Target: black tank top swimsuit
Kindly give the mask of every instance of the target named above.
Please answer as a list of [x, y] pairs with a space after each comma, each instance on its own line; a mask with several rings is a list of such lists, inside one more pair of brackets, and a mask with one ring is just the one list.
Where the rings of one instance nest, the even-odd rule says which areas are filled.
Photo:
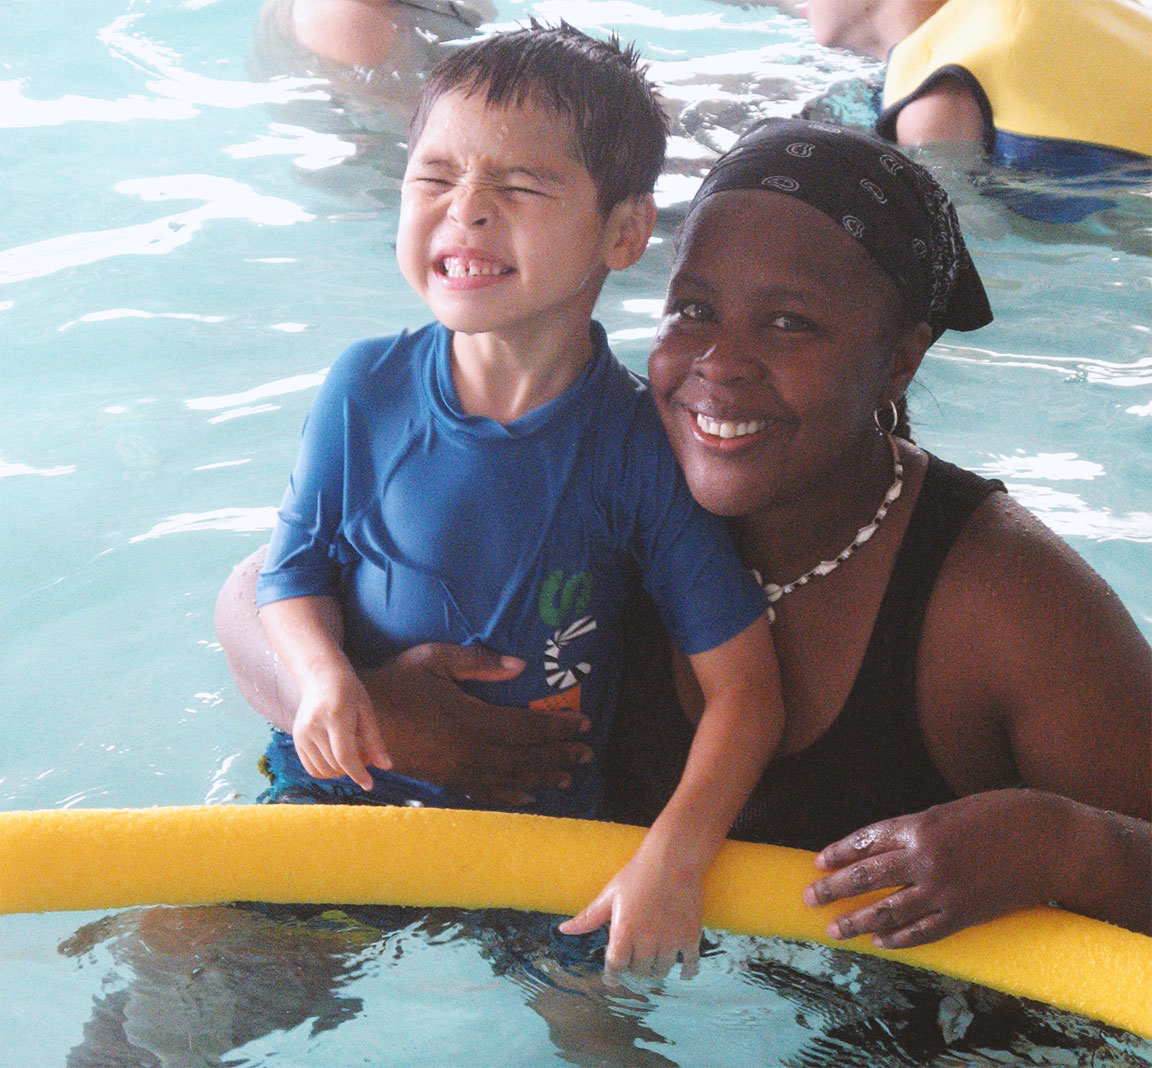
[[[872, 822], [921, 810], [956, 796], [933, 765], [919, 727], [915, 691], [918, 646], [927, 605], [945, 557], [977, 506], [992, 492], [1005, 490], [1002, 483], [988, 480], [930, 456], [924, 482], [889, 581], [857, 678], [840, 714], [825, 733], [807, 749], [775, 759], [732, 828], [731, 837], [816, 850]], [[672, 683], [670, 648], [651, 602], [638, 603], [627, 628], [625, 683], [614, 742], [609, 748], [606, 818], [650, 825], [678, 782], [692, 738], [692, 728], [680, 710]]]

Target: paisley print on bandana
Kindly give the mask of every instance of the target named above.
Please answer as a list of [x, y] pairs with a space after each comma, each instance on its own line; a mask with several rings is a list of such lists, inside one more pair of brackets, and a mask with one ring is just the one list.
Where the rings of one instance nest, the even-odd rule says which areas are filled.
[[891, 277], [914, 319], [929, 323], [935, 340], [945, 329], [974, 330], [992, 321], [992, 312], [982, 283], [964, 243], [951, 199], [927, 170], [903, 156], [889, 144], [853, 130], [790, 119], [770, 119], [745, 133], [704, 179], [689, 209], [689, 215], [706, 197], [729, 190], [760, 189], [791, 195], [817, 208], [846, 229]]

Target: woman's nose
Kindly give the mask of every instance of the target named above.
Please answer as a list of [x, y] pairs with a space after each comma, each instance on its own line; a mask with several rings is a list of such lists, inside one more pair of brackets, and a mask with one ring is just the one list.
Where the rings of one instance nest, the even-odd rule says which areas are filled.
[[722, 330], [716, 332], [705, 349], [694, 361], [694, 371], [701, 377], [716, 382], [736, 382], [755, 379], [760, 374], [760, 369], [745, 340], [733, 332]]

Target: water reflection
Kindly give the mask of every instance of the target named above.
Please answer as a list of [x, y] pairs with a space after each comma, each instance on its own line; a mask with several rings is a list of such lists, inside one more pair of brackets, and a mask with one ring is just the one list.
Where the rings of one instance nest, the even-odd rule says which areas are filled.
[[891, 1068], [895, 1066], [1066, 1065], [1118, 1068], [1152, 1065], [1152, 1043], [1090, 1021], [967, 983], [879, 960], [808, 944], [727, 936], [705, 945], [702, 975], [694, 982], [607, 987], [601, 981], [602, 943], [559, 936], [550, 917], [499, 910], [475, 911], [371, 907], [338, 909], [256, 906], [132, 909], [83, 926], [59, 948], [82, 968], [108, 968], [80, 1041], [67, 1057], [69, 1068], [128, 1065], [176, 1067], [256, 1064], [323, 1055], [326, 1063], [539, 1065], [549, 1063], [638, 1066], [777, 1064], [790, 1068]]
[[781, 1062], [789, 1068], [893, 1068], [897, 1066], [1052, 1065], [1131, 1066], [1152, 1064], [1152, 1044], [1070, 1014], [968, 983], [897, 964], [816, 946], [798, 946], [794, 956], [773, 951], [769, 942], [769, 953], [754, 952], [746, 965], [748, 981], [765, 987], [794, 1005], [797, 1022], [811, 1034], [799, 1052]]
[[[627, 1064], [653, 1068], [677, 1063], [636, 1043], [660, 1044], [664, 1039], [644, 1023], [646, 996], [623, 989], [606, 990], [601, 981], [602, 941], [559, 936], [552, 918], [497, 910], [480, 912], [379, 907], [334, 909], [256, 905], [228, 907], [135, 909], [109, 916], [83, 927], [61, 945], [60, 952], [89, 968], [109, 959], [114, 966], [67, 1061], [69, 1068], [126, 1065], [177, 1067], [261, 1063], [271, 1049], [315, 1050], [318, 1037], [370, 1016], [375, 1021], [372, 1063], [539, 1063], [541, 1058], [579, 1065]], [[500, 1004], [509, 994], [545, 1022], [547, 1035], [520, 1058], [499, 1043], [502, 1026], [524, 1027]], [[422, 1045], [436, 1050], [429, 1061], [412, 1055]], [[357, 1036], [350, 1032], [345, 1053], [352, 1060]], [[488, 1021], [484, 1029], [471, 1028], [475, 1016]], [[383, 1028], [377, 1014], [385, 1006]]]

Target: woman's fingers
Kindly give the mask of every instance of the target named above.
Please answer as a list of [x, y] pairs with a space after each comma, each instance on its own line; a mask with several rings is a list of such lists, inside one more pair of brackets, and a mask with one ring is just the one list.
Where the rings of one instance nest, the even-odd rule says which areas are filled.
[[805, 887], [802, 895], [804, 902], [810, 906], [824, 905], [873, 890], [904, 885], [912, 881], [912, 873], [908, 870], [907, 855], [903, 850], [893, 850], [874, 856], [868, 856], [835, 870]]
[[538, 747], [550, 742], [571, 742], [590, 727], [590, 722], [583, 714], [569, 710], [549, 710], [510, 706], [484, 706], [481, 728], [489, 741], [509, 746], [526, 747]]
[[903, 847], [905, 843], [905, 830], [906, 818], [901, 817], [876, 823], [856, 831], [824, 848], [815, 859], [816, 866], [823, 870], [833, 871], [862, 859]]
[[407, 658], [436, 674], [459, 681], [479, 681], [498, 682], [514, 678], [524, 670], [525, 663], [522, 659], [501, 655], [481, 645], [461, 646], [445, 643], [427, 643], [409, 649], [397, 656]]
[[1061, 834], [1063, 807], [1053, 805], [1050, 795], [1028, 790], [1003, 790], [967, 796], [866, 828], [826, 848], [817, 858], [817, 865], [827, 873], [804, 889], [803, 898], [808, 905], [824, 905], [868, 891], [896, 888], [892, 893], [845, 913], [829, 924], [829, 934], [840, 939], [871, 933], [878, 947], [898, 949], [933, 941], [966, 927], [1051, 899], [1053, 891], [1052, 866], [1042, 861]]
[[891, 949], [902, 949], [933, 942], [964, 928], [968, 923], [940, 911], [933, 911], [898, 929], [888, 933], [877, 933], [873, 938], [873, 942], [878, 948]]
[[591, 758], [591, 749], [578, 739], [588, 724], [587, 718], [575, 712], [538, 710], [487, 704], [463, 692], [457, 678], [510, 677], [522, 671], [524, 662], [503, 657], [483, 648], [430, 644], [411, 648], [365, 674], [364, 678], [394, 770], [456, 789], [483, 801], [523, 805], [541, 788], [566, 786], [572, 782], [574, 768]]
[[835, 939], [844, 940], [867, 934], [888, 935], [902, 929], [924, 917], [929, 911], [935, 911], [925, 899], [925, 895], [916, 887], [906, 887], [866, 905], [837, 917], [829, 922], [827, 929], [829, 936]]

